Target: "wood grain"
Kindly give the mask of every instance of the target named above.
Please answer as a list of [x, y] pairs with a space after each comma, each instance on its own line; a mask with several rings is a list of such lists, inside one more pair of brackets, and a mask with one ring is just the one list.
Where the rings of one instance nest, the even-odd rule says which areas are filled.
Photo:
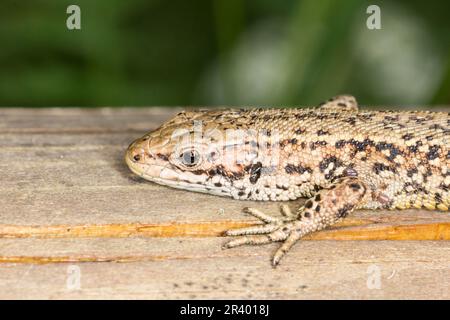
[[[252, 225], [259, 222], [241, 212], [243, 207], [252, 206], [271, 214], [278, 214], [278, 203], [241, 201], [166, 188], [139, 179], [130, 172], [123, 161], [124, 151], [130, 142], [174, 114], [178, 110], [159, 108], [119, 108], [79, 109], [75, 108], [23, 109], [0, 109], [0, 298], [289, 298], [450, 298], [450, 243], [450, 214], [441, 212], [416, 210], [394, 211], [359, 211], [332, 229], [322, 231], [306, 238], [296, 246], [279, 268], [271, 269], [269, 259], [278, 245], [220, 250], [225, 239], [221, 236], [225, 230]], [[366, 284], [368, 267], [378, 265], [385, 279], [395, 269], [397, 273], [379, 289], [369, 289]], [[74, 264], [82, 270], [81, 290], [68, 290], [65, 285], [68, 267]], [[301, 201], [289, 203], [295, 208]]]

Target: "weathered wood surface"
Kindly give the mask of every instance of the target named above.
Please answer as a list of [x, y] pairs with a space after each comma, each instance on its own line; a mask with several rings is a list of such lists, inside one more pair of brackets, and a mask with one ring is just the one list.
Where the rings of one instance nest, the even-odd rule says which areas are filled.
[[[359, 211], [335, 228], [318, 233], [296, 245], [277, 269], [270, 268], [269, 260], [278, 245], [220, 250], [221, 244], [226, 240], [220, 235], [224, 230], [253, 224], [255, 220], [241, 213], [242, 207], [250, 205], [277, 215], [279, 204], [236, 201], [229, 199], [165, 188], [139, 179], [129, 171], [123, 161], [124, 150], [131, 141], [171, 116], [176, 110], [156, 108], [112, 109], [107, 108], [88, 110], [72, 109], [0, 109], [0, 298], [151, 298], [155, 299], [178, 298], [289, 298], [450, 298], [450, 217], [448, 213], [413, 210], [385, 212]], [[71, 286], [74, 268], [80, 272], [80, 289]]]

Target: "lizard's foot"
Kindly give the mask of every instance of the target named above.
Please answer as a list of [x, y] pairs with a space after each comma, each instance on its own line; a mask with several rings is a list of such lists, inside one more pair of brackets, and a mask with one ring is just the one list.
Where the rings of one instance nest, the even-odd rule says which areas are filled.
[[265, 214], [256, 209], [250, 208], [245, 208], [244, 211], [256, 217], [264, 222], [265, 224], [252, 227], [226, 231], [226, 235], [231, 236], [244, 236], [240, 238], [232, 240], [224, 244], [223, 248], [231, 248], [243, 245], [257, 245], [280, 241], [284, 241], [283, 245], [278, 249], [273, 258], [272, 263], [275, 267], [284, 255], [296, 242], [302, 236], [301, 227], [301, 222], [296, 219], [296, 215], [292, 214], [292, 213], [287, 205], [281, 205], [281, 211], [284, 217], [276, 218]]
[[252, 227], [227, 231], [225, 235], [234, 236], [244, 236], [230, 241], [223, 246], [225, 248], [231, 248], [243, 245], [252, 245], [265, 244], [278, 241], [284, 241], [273, 257], [272, 264], [276, 266], [289, 249], [303, 236], [330, 226], [344, 217], [358, 206], [366, 193], [366, 186], [356, 178], [350, 177], [337, 181], [334, 186], [320, 191], [312, 198], [305, 202], [305, 205], [299, 208], [295, 215], [292, 213], [287, 206], [282, 206], [281, 210], [283, 217], [276, 218], [265, 214], [256, 209], [246, 208], [245, 211], [263, 221], [264, 224]]

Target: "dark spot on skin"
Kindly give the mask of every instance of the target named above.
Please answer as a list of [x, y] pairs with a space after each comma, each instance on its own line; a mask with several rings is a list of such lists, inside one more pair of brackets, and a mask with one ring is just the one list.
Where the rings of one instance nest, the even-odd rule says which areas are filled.
[[336, 104], [341, 107], [345, 107], [348, 105], [344, 104], [346, 103], [340, 102]]
[[208, 157], [207, 155], [207, 160], [210, 162], [214, 162], [214, 159], [215, 161], [217, 155], [216, 152], [212, 151], [214, 152], [209, 153]]
[[168, 161], [169, 158], [167, 158], [169, 157], [163, 154], [158, 153], [157, 156], [158, 157], [163, 160], [166, 161]]
[[302, 134], [307, 130], [300, 128], [296, 130], [295, 133], [295, 134], [300, 135]]
[[297, 173], [302, 174], [306, 172], [312, 173], [312, 169], [307, 167], [304, 167], [301, 165], [296, 166], [292, 164], [287, 164], [285, 167], [285, 169], [286, 173], [290, 174]]
[[367, 147], [368, 146], [373, 146], [374, 144], [374, 142], [373, 141], [369, 139], [365, 139], [362, 141], [352, 139], [347, 143], [350, 143], [356, 150], [358, 152], [364, 151]]
[[349, 117], [349, 118], [342, 120], [347, 123], [348, 123], [353, 126], [356, 124], [356, 118], [354, 117]]
[[426, 122], [426, 119], [425, 118], [414, 115], [412, 116], [410, 116], [409, 119], [410, 120], [415, 122], [419, 124]]
[[318, 136], [327, 135], [329, 134], [329, 132], [321, 129], [317, 131], [317, 134]]
[[346, 142], [345, 140], [340, 140], [335, 143], [335, 147], [339, 149], [345, 146]]
[[436, 145], [434, 145], [429, 148], [429, 152], [426, 155], [428, 160], [433, 160], [439, 157], [439, 154], [440, 146]]
[[325, 178], [328, 180], [333, 180], [335, 177], [335, 171], [344, 164], [341, 160], [334, 156], [329, 156], [323, 160], [319, 163], [319, 168], [322, 173], [324, 173], [332, 162], [333, 166], [331, 167], [326, 175], [325, 173]]
[[253, 184], [255, 184], [259, 179], [261, 175], [262, 162], [258, 162], [255, 164], [251, 165], [251, 166], [249, 169], [250, 176], [249, 181]]
[[377, 144], [376, 145], [376, 150], [379, 151], [386, 150], [386, 149], [390, 151], [390, 155], [386, 157], [389, 161], [393, 161], [397, 155], [402, 154], [402, 152], [391, 143], [381, 142]]
[[238, 196], [242, 196], [246, 194], [245, 193], [244, 191], [239, 191]]
[[[415, 182], [406, 182], [403, 187], [404, 191], [411, 189], [408, 187], [411, 187], [413, 193], [420, 193], [429, 194], [429, 193], [424, 187], [419, 184]], [[407, 192], [409, 192], [408, 190]]]
[[443, 202], [442, 199], [442, 195], [438, 193], [435, 193], [435, 197], [434, 197], [437, 204], [439, 204]]
[[300, 114], [295, 114], [295, 118], [299, 120], [302, 120], [308, 117], [308, 114], [302, 113], [298, 113]]
[[[243, 177], [245, 173], [245, 171], [243, 170], [236, 172], [227, 172], [223, 166], [221, 165], [220, 165], [216, 167], [212, 169], [211, 169], [207, 172], [209, 176], [220, 175], [229, 178], [229, 180], [234, 180], [239, 179]], [[205, 173], [203, 171], [199, 170], [198, 169], [199, 174]]]
[[360, 184], [356, 183], [351, 183], [350, 186], [354, 191], [357, 191], [361, 189], [361, 188]]
[[407, 176], [409, 177], [413, 177], [414, 174], [418, 173], [418, 169], [416, 168], [412, 168], [414, 169], [407, 170]]
[[222, 184], [218, 182], [217, 182], [213, 184], [215, 185], [214, 186], [218, 187], [222, 187]]
[[376, 174], [378, 174], [383, 171], [389, 171], [395, 173], [396, 173], [397, 170], [394, 167], [385, 165], [386, 164], [378, 163], [378, 162], [374, 164], [373, 168]]
[[374, 114], [372, 113], [361, 113], [357, 114], [358, 119], [362, 120], [367, 121], [372, 119]]
[[423, 145], [422, 141], [418, 140], [420, 141], [416, 141], [415, 145], [408, 146], [409, 151], [413, 153], [417, 153], [419, 148], [419, 147]]
[[309, 208], [308, 209], [312, 208], [313, 204], [314, 203], [310, 200], [308, 200], [305, 204], [305, 208]]
[[397, 122], [399, 119], [398, 115], [396, 116], [386, 116], [383, 118], [387, 121], [392, 122]]
[[429, 128], [433, 130], [443, 130], [441, 131], [445, 130], [442, 126], [438, 124], [435, 124], [429, 127]]
[[306, 211], [304, 213], [304, 217], [309, 218], [310, 216], [310, 212]]
[[328, 143], [326, 141], [320, 140], [322, 141], [318, 141], [312, 142], [310, 143], [310, 147], [313, 151], [317, 146], [326, 146]]
[[393, 161], [398, 154], [401, 154], [401, 151], [399, 149], [395, 148], [391, 149], [393, 150], [390, 150], [390, 154], [387, 158], [387, 160], [392, 161]]
[[406, 134], [401, 137], [406, 141], [407, 141], [413, 138], [413, 135], [410, 133]]
[[432, 172], [430, 168], [427, 168], [427, 170], [423, 175], [424, 183], [426, 183], [428, 181], [428, 177], [432, 176]]
[[321, 172], [324, 172], [328, 167], [330, 163], [333, 163], [334, 165], [332, 169], [330, 169], [330, 173], [335, 171], [338, 167], [342, 165], [342, 161], [341, 161], [337, 158], [335, 156], [331, 156], [324, 159], [324, 160], [319, 163], [319, 168]]
[[288, 141], [292, 144], [296, 144], [297, 143], [297, 139], [295, 138], [292, 139]]
[[319, 201], [321, 200], [321, 195], [319, 194], [317, 194], [314, 199], [314, 200], [318, 202]]
[[339, 209], [337, 213], [337, 217], [339, 218], [343, 218], [347, 216], [348, 215], [348, 211], [352, 209], [354, 207], [351, 205], [345, 205], [344, 207]]
[[317, 205], [315, 209], [316, 212], [320, 212], [321, 207], [319, 206], [321, 205]]

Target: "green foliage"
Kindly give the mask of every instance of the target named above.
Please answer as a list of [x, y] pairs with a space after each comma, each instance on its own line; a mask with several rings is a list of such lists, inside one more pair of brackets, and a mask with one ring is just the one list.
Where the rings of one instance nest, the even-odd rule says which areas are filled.
[[[61, 106], [212, 105], [286, 105], [313, 104], [338, 93], [352, 93], [362, 104], [450, 104], [450, 21], [446, 15], [450, 10], [450, 1], [379, 1], [375, 3], [357, 0], [336, 1], [330, 0], [277, 1], [205, 0], [188, 1], [134, 0], [123, 1], [53, 0], [26, 1], [2, 0], [0, 7], [0, 106]], [[372, 3], [381, 7], [382, 30], [368, 30], [366, 26], [366, 9]], [[66, 7], [75, 3], [81, 7], [81, 30], [67, 30], [66, 25]]]

